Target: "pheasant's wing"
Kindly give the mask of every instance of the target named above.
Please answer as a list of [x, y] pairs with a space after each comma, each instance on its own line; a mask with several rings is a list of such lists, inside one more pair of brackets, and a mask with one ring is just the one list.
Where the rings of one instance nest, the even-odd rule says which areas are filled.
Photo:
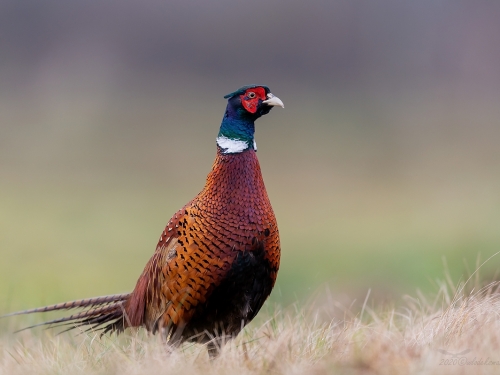
[[196, 207], [189, 207], [183, 211], [177, 223], [175, 245], [169, 251], [161, 270], [162, 277], [165, 281], [162, 285], [162, 295], [168, 302], [160, 324], [164, 326], [181, 327], [188, 323], [195, 312], [197, 306], [205, 304], [214, 290], [225, 278], [231, 269], [236, 257], [241, 244], [237, 239], [231, 237], [230, 233], [220, 227], [220, 220], [212, 220], [205, 218], [197, 211]]
[[[228, 273], [237, 255], [237, 251], [232, 251], [231, 240], [220, 241], [220, 228], [216, 228], [203, 220], [191, 208], [184, 208], [176, 214], [168, 224], [161, 236], [155, 253], [146, 266], [131, 297], [127, 312], [130, 326], [137, 326], [144, 323], [149, 330], [155, 332], [158, 328], [181, 327], [188, 323], [195, 311], [196, 306], [203, 304]], [[236, 241], [233, 246], [238, 246]]]

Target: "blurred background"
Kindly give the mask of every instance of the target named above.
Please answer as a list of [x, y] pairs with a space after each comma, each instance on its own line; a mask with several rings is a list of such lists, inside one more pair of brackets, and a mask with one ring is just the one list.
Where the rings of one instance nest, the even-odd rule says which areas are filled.
[[[443, 279], [447, 267], [454, 282], [468, 278], [479, 258], [483, 261], [500, 249], [500, 1], [424, 0], [339, 0], [298, 2], [276, 1], [122, 1], [4, 0], [0, 2], [0, 259], [0, 310], [11, 310], [85, 297], [130, 291], [153, 251], [160, 234], [171, 215], [201, 190], [215, 154], [215, 139], [226, 103], [222, 96], [247, 83], [265, 83], [284, 101], [286, 109], [276, 109], [257, 123], [258, 152], [267, 188], [279, 223], [282, 240], [282, 265], [272, 300], [284, 304], [307, 300], [309, 295], [328, 286], [336, 299], [343, 295], [364, 298], [369, 288], [379, 298], [436, 290], [436, 280]], [[495, 278], [500, 266], [500, 254], [480, 269], [483, 278]]]

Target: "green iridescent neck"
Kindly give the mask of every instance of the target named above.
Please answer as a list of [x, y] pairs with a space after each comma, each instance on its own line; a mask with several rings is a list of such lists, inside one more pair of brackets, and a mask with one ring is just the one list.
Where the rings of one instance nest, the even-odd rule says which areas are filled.
[[227, 153], [231, 153], [242, 152], [249, 149], [256, 149], [254, 138], [255, 128], [254, 121], [240, 111], [231, 111], [232, 108], [228, 106], [220, 127], [217, 139], [217, 144]]

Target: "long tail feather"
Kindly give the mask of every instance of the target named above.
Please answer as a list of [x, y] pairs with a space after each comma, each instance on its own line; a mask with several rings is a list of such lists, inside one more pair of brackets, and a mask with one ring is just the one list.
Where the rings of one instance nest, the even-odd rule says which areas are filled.
[[33, 325], [22, 329], [15, 332], [18, 332], [40, 326], [49, 325], [61, 325], [66, 322], [75, 323], [82, 321], [89, 318], [105, 314], [106, 315], [110, 312], [116, 312], [119, 307], [114, 305], [110, 305], [112, 306], [107, 306], [77, 313], [69, 316], [51, 320]]
[[88, 330], [103, 330], [103, 333], [116, 331], [120, 332], [126, 327], [127, 320], [126, 313], [124, 309], [124, 303], [130, 298], [130, 294], [117, 294], [73, 301], [32, 309], [15, 312], [2, 316], [1, 318], [18, 315], [72, 309], [79, 308], [84, 310], [69, 316], [55, 319], [30, 326], [17, 331], [18, 332], [40, 326], [49, 326], [49, 328], [72, 325], [62, 332], [83, 326], [89, 326]]
[[126, 300], [130, 295], [130, 293], [126, 294], [119, 294], [104, 296], [90, 298], [66, 302], [42, 307], [15, 312], [0, 316], [0, 320], [2, 318], [18, 315], [46, 312], [61, 310], [67, 310], [77, 308], [87, 308], [100, 305], [107, 304], [114, 302]]

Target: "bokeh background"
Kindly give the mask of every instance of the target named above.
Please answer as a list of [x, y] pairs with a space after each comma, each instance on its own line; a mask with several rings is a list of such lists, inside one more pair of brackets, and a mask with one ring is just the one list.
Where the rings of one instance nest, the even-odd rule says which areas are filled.
[[[225, 106], [223, 95], [245, 84], [264, 83], [285, 102], [285, 110], [276, 109], [257, 123], [258, 152], [267, 188], [279, 222], [282, 239], [282, 264], [273, 300], [284, 305], [304, 300], [321, 288], [330, 287], [333, 297], [366, 295], [368, 289], [381, 298], [434, 289], [447, 268], [454, 282], [466, 278], [475, 268], [478, 255], [482, 261], [500, 249], [500, 1], [421, 0], [247, 1], [124, 1], [4, 0], [0, 2], [0, 309], [5, 311], [85, 297], [129, 291], [154, 250], [159, 235], [172, 213], [200, 191], [215, 155], [215, 139]], [[482, 278], [495, 278], [500, 265], [499, 255], [482, 267]]]

